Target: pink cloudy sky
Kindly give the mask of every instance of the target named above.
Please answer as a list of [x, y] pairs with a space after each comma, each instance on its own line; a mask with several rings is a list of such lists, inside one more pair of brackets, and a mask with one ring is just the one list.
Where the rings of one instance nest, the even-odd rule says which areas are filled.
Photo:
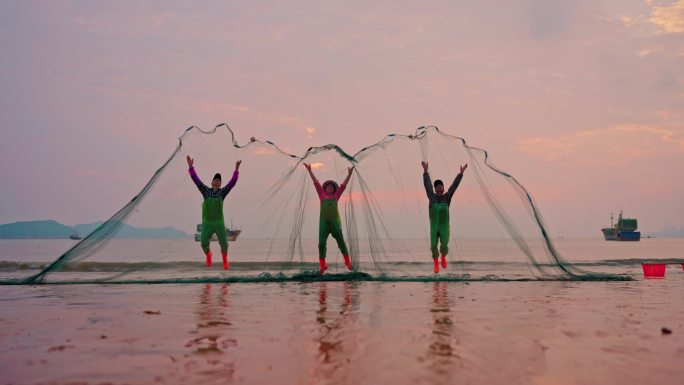
[[448, 133], [463, 137], [472, 145], [488, 149], [495, 163], [515, 175], [535, 196], [554, 235], [598, 237], [597, 228], [607, 223], [609, 212], [622, 209], [639, 218], [643, 232], [684, 225], [684, 1], [615, 0], [565, 1], [535, 0], [495, 1], [341, 1], [171, 2], [1, 1], [0, 6], [0, 109], [2, 137], [0, 156], [0, 223], [51, 218], [71, 225], [106, 218], [132, 197], [170, 153], [184, 129], [192, 125], [208, 128], [226, 121], [243, 137], [267, 138], [299, 154], [312, 145], [336, 143], [352, 153], [392, 132], [409, 133], [421, 125], [436, 125]]

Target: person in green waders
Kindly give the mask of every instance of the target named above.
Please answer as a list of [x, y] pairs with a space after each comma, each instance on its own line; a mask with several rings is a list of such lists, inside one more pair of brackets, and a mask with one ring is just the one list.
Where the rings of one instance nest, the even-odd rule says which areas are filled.
[[206, 256], [206, 264], [209, 268], [212, 263], [212, 253], [209, 247], [209, 242], [211, 237], [215, 232], [221, 249], [224, 270], [229, 268], [228, 255], [228, 247], [226, 229], [224, 221], [223, 208], [223, 201], [235, 185], [238, 179], [241, 161], [239, 159], [236, 163], [231, 180], [221, 189], [221, 177], [220, 173], [216, 173], [211, 183], [211, 187], [204, 185], [198, 177], [193, 165], [195, 161], [189, 156], [187, 156], [188, 170], [191, 177], [204, 199], [202, 206], [202, 225], [200, 239], [201, 247]]
[[304, 163], [312, 179], [321, 203], [319, 227], [319, 240], [318, 244], [320, 271], [322, 275], [327, 269], [326, 259], [327, 243], [328, 236], [332, 235], [337, 242], [339, 249], [343, 256], [345, 265], [348, 270], [352, 270], [352, 265], [347, 247], [343, 237], [341, 226], [341, 221], [338, 209], [338, 201], [345, 189], [351, 177], [354, 167], [348, 168], [348, 175], [339, 187], [335, 181], [329, 180], [324, 182], [322, 186], [314, 175], [310, 164]]
[[[434, 263], [434, 272], [439, 274], [440, 268], [438, 258], [441, 253], [441, 267], [446, 269], [447, 265], [446, 256], [448, 253], [448, 246], [450, 234], [449, 213], [449, 207], [454, 193], [462, 180], [463, 174], [467, 167], [467, 164], [460, 166], [460, 172], [455, 178], [447, 192], [445, 194], [443, 181], [439, 180], [434, 180], [434, 192], [430, 176], [428, 172], [428, 163], [423, 161], [421, 164], [424, 170], [423, 177], [423, 181], [429, 202], [430, 235], [431, 241], [431, 250]], [[438, 240], [441, 243], [438, 251]]]

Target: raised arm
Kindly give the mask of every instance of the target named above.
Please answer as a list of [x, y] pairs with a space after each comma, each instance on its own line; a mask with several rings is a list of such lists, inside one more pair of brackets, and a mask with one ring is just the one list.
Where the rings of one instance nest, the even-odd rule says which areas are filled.
[[235, 186], [239, 176], [239, 168], [241, 164], [241, 159], [236, 162], [235, 168], [233, 172], [232, 178], [230, 180], [221, 190], [221, 195], [224, 199], [227, 195], [232, 189]]
[[451, 198], [455, 192], [461, 181], [463, 176], [463, 174], [467, 167], [467, 162], [464, 166], [460, 166], [460, 171], [455, 178], [447, 192], [449, 199], [451, 199]]
[[351, 177], [354, 170], [354, 166], [348, 168], [348, 175], [339, 187], [338, 191], [336, 191], [335, 195], [337, 199], [339, 199], [346, 188], [347, 185]]
[[322, 196], [323, 190], [321, 186], [320, 183], [315, 176], [311, 168], [311, 164], [303, 163], [313, 181], [314, 185], [319, 196], [320, 198], [321, 194]]
[[202, 183], [196, 172], [194, 168], [194, 160], [188, 155], [186, 158], [189, 167], [188, 171], [190, 175], [192, 180], [202, 194], [204, 194], [208, 187]]
[[434, 192], [433, 187], [430, 176], [428, 172], [428, 163], [424, 162], [421, 162], [424, 171], [423, 176], [423, 181], [426, 192], [428, 199], [432, 200], [434, 196]]

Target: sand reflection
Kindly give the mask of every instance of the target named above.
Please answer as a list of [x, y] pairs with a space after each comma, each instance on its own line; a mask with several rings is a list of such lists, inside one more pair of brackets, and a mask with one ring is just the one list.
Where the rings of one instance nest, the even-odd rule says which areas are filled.
[[186, 373], [193, 374], [194, 379], [198, 377], [206, 381], [221, 380], [233, 381], [235, 372], [234, 359], [230, 351], [238, 346], [237, 340], [231, 337], [230, 306], [230, 284], [217, 284], [207, 283], [202, 288], [199, 302], [197, 328], [193, 333], [199, 336], [189, 341], [185, 346], [191, 352], [185, 355], [187, 359], [184, 365]]
[[456, 336], [452, 311], [449, 300], [448, 293], [448, 282], [434, 282], [433, 287], [432, 300], [429, 309], [432, 319], [431, 336], [426, 357], [429, 370], [434, 376], [434, 381], [440, 383], [454, 380], [453, 375], [457, 375], [456, 370], [460, 361], [460, 357], [457, 352], [456, 347], [458, 343]]
[[[318, 364], [314, 369], [312, 382], [328, 381], [332, 383], [348, 383], [350, 374], [351, 354], [357, 344], [356, 338], [354, 338], [354, 329], [350, 326], [353, 322], [351, 315], [358, 304], [358, 290], [356, 290], [356, 283], [346, 282], [339, 283], [329, 282], [320, 282], [318, 297], [319, 306], [316, 312], [316, 321], [319, 333], [316, 339], [317, 347]], [[343, 293], [341, 300], [335, 297], [329, 298], [329, 289], [338, 287], [342, 285]]]

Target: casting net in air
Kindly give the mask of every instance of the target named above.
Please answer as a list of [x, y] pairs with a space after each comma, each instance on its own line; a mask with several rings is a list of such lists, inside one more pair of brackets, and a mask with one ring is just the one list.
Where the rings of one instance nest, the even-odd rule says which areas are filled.
[[[79, 282], [250, 282], [328, 280], [400, 280], [413, 281], [446, 280], [618, 279], [626, 277], [585, 271], [565, 261], [554, 247], [541, 215], [530, 194], [513, 176], [492, 164], [486, 151], [467, 145], [464, 139], [446, 134], [435, 127], [420, 127], [411, 135], [392, 134], [352, 155], [336, 145], [313, 147], [298, 155], [286, 152], [271, 141], [238, 136], [224, 123], [209, 131], [190, 126], [180, 138], [177, 147], [137, 195], [120, 210], [51, 263], [40, 266], [29, 276], [17, 280], [22, 283]], [[220, 248], [216, 240], [209, 243], [215, 257], [211, 268], [205, 267], [205, 256], [195, 235], [202, 220], [202, 196], [188, 174], [187, 154], [193, 157], [195, 169], [200, 179], [208, 186], [216, 172], [221, 172], [224, 186], [230, 178], [237, 160], [242, 160], [239, 179], [224, 201], [225, 224], [234, 239], [229, 241], [230, 270], [222, 269]], [[468, 166], [448, 208], [450, 219], [447, 265], [439, 274], [434, 274], [430, 240], [430, 224], [427, 195], [423, 183], [422, 161], [428, 162], [431, 180], [442, 179], [447, 190], [463, 165]], [[327, 272], [319, 273], [319, 222], [321, 203], [304, 163], [310, 164], [320, 182], [331, 180], [341, 183], [351, 166], [355, 169], [338, 203], [341, 229], [353, 266], [353, 271], [347, 271], [337, 244], [331, 236], [327, 240]]]

